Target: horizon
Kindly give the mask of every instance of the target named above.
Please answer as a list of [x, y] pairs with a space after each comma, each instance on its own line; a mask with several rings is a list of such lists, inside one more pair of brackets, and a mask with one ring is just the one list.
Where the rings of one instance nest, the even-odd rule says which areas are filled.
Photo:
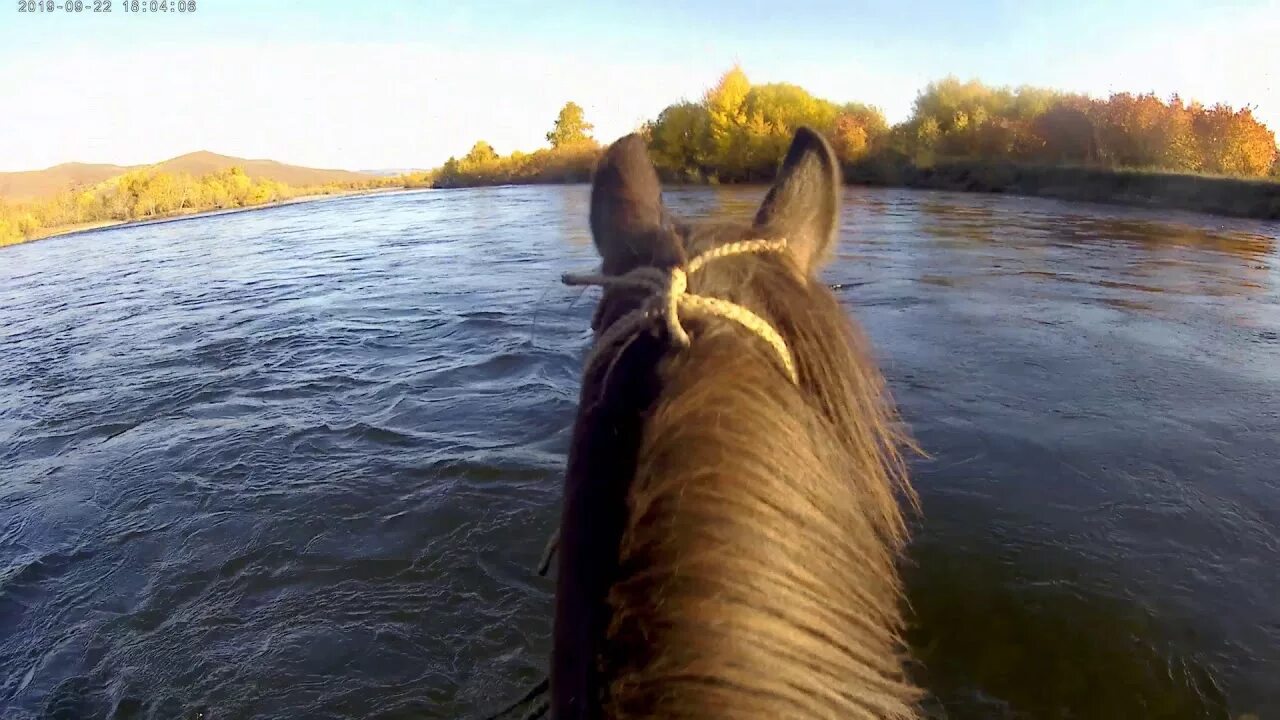
[[557, 112], [567, 100], [581, 104], [601, 143], [616, 139], [681, 99], [696, 99], [735, 63], [755, 82], [791, 82], [831, 101], [874, 104], [892, 124], [907, 119], [916, 95], [927, 83], [950, 75], [998, 86], [1035, 85], [1100, 97], [1123, 91], [1253, 107], [1259, 120], [1280, 131], [1280, 61], [1268, 56], [1267, 40], [1280, 36], [1280, 0], [1248, 0], [1206, 9], [1186, 0], [1164, 4], [1080, 2], [1066, 8], [988, 0], [968, 8], [932, 3], [928, 9], [902, 9], [884, 2], [733, 6], [720, 0], [687, 7], [666, 1], [641, 11], [615, 2], [573, 14], [566, 2], [452, 5], [441, 3], [386, 2], [352, 11], [347, 3], [321, 2], [260, 5], [244, 0], [200, 0], [196, 14], [182, 15], [10, 14], [0, 31], [0, 96], [10, 101], [0, 128], [0, 172], [31, 171], [68, 163], [147, 165], [198, 151], [312, 167], [361, 171], [434, 167], [485, 139], [501, 153], [542, 147]]
[[[254, 158], [238, 156], [202, 148], [177, 155], [142, 163], [109, 163], [85, 162], [73, 160], [59, 163], [49, 166], [16, 171], [0, 170], [0, 173], [27, 172], [42, 172], [68, 166], [95, 166], [104, 165], [125, 168], [147, 167], [201, 155], [211, 155], [232, 160], [241, 160], [249, 162], [277, 162], [288, 165], [292, 164], [267, 157]], [[337, 168], [328, 168], [305, 166], [309, 169], [322, 170], [337, 170], [372, 173], [395, 171], [400, 172], [414, 172], [430, 170], [435, 168], [412, 168], [408, 167], [392, 168], [369, 168], [359, 169]]]

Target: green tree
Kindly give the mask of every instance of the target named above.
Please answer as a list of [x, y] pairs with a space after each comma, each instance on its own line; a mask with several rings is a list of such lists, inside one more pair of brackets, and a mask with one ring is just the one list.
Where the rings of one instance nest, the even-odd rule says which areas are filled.
[[684, 102], [665, 108], [654, 122], [647, 125], [645, 130], [649, 138], [650, 151], [656, 165], [660, 168], [687, 176], [700, 177], [705, 173], [710, 153], [708, 112], [702, 104]]
[[914, 159], [917, 164], [931, 165], [934, 160], [936, 148], [939, 143], [942, 133], [939, 122], [933, 117], [926, 117], [916, 124], [913, 137], [916, 149]]
[[571, 101], [566, 103], [559, 113], [552, 130], [546, 134], [546, 138], [553, 148], [568, 147], [585, 143], [592, 140], [590, 133], [594, 126], [586, 121], [582, 107]]

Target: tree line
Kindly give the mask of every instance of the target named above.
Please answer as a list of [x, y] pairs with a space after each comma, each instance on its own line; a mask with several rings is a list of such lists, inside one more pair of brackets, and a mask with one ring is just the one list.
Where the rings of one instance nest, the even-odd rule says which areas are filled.
[[105, 222], [143, 220], [193, 212], [256, 206], [307, 195], [330, 194], [345, 191], [378, 187], [425, 186], [431, 181], [424, 176], [405, 176], [397, 178], [379, 178], [361, 182], [302, 187], [295, 187], [269, 179], [248, 176], [239, 166], [200, 177], [142, 169], [131, 171], [91, 188], [60, 194], [45, 200], [20, 203], [0, 203], [0, 246], [43, 235], [53, 228]]
[[433, 187], [452, 187], [536, 182], [547, 183], [583, 182], [588, 179], [600, 150], [598, 143], [591, 137], [592, 125], [586, 121], [583, 108], [574, 102], [568, 102], [561, 110], [546, 138], [550, 146], [531, 153], [513, 151], [510, 155], [500, 156], [489, 143], [483, 140], [477, 141], [463, 158], [451, 157], [433, 174]]
[[[789, 83], [752, 84], [741, 68], [733, 67], [700, 100], [671, 104], [639, 130], [647, 138], [655, 166], [669, 179], [697, 182], [746, 182], [770, 179], [798, 125], [808, 125], [825, 133], [847, 168], [870, 163], [894, 163], [922, 167], [954, 160], [1046, 166], [1071, 166], [1249, 177], [1280, 176], [1275, 134], [1254, 116], [1251, 108], [1236, 109], [1224, 104], [1206, 106], [1174, 96], [1165, 101], [1152, 94], [1116, 93], [1105, 99], [1035, 87], [997, 87], [950, 77], [929, 84], [918, 95], [909, 119], [892, 127], [879, 109], [860, 103], [836, 104]], [[435, 176], [436, 187], [515, 182], [554, 182], [585, 179], [599, 150], [580, 107], [570, 101], [561, 112], [548, 138], [550, 149], [500, 156], [489, 143], [479, 140], [463, 158], [450, 158]]]
[[993, 88], [974, 81], [965, 83], [950, 78], [929, 85], [917, 98], [912, 117], [890, 135], [890, 147], [927, 160], [931, 156], [1008, 160], [1042, 164], [1144, 169], [1250, 177], [1265, 176], [1277, 170], [1275, 134], [1255, 117], [1250, 108], [1235, 109], [1223, 103], [1208, 107], [1175, 95], [1164, 101], [1153, 94], [1115, 93], [1104, 99], [1032, 87]]
[[[698, 100], [671, 104], [641, 127], [657, 169], [668, 180], [699, 182], [748, 182], [770, 180], [796, 128], [805, 124], [825, 133], [851, 176], [875, 177], [892, 184], [897, 174], [874, 168], [929, 168], [949, 161], [967, 161], [978, 167], [1012, 163], [1030, 167], [1075, 167], [1092, 171], [1137, 170], [1244, 177], [1280, 176], [1275, 135], [1247, 109], [1221, 104], [1206, 106], [1174, 96], [1164, 101], [1153, 94], [1116, 93], [1104, 99], [1038, 87], [995, 87], [949, 77], [926, 86], [917, 96], [910, 118], [891, 127], [879, 109], [860, 103], [834, 104], [790, 83], [752, 84], [740, 67], [733, 67]], [[515, 183], [585, 182], [601, 150], [582, 107], [571, 101], [564, 106], [546, 136], [549, 147], [502, 156], [487, 142], [478, 140], [464, 157], [451, 157], [436, 171], [352, 183], [300, 188], [247, 175], [238, 167], [198, 178], [140, 169], [93, 187], [37, 202], [0, 204], [0, 245], [46, 234], [52, 228], [99, 222], [137, 220], [198, 211], [254, 206], [302, 196], [381, 187], [453, 187]]]

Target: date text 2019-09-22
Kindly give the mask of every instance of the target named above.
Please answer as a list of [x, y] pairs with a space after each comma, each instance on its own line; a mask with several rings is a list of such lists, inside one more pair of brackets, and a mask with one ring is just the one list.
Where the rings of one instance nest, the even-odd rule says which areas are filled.
[[197, 9], [197, 0], [17, 0], [17, 8], [19, 13], [67, 13], [71, 14], [88, 13], [164, 14], [186, 14], [195, 13]]

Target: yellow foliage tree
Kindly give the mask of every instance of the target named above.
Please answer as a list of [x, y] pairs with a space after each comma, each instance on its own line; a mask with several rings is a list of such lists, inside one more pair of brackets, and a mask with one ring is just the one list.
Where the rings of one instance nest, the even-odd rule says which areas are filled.
[[559, 113], [552, 130], [547, 133], [546, 137], [552, 148], [566, 148], [585, 143], [592, 142], [590, 134], [594, 126], [586, 121], [583, 108], [574, 102], [570, 101], [566, 103]]
[[833, 147], [842, 161], [847, 162], [854, 160], [864, 155], [867, 149], [869, 136], [868, 132], [858, 117], [848, 114], [841, 114], [836, 120], [831, 139]]
[[714, 164], [718, 170], [730, 174], [741, 173], [745, 167], [745, 144], [741, 130], [747, 119], [744, 108], [751, 86], [747, 76], [739, 66], [733, 66], [706, 94], [704, 101], [708, 119], [709, 146]]

